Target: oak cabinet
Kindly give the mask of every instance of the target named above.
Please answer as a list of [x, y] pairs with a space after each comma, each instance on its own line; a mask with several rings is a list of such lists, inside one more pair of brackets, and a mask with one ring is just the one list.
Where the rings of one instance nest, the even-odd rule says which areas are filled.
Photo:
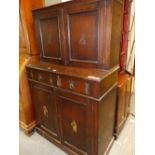
[[56, 145], [71, 155], [100, 155], [107, 154], [111, 147], [114, 139], [116, 100], [116, 90], [118, 75], [118, 67], [120, 47], [122, 23], [124, 0], [76, 0], [58, 4], [33, 11], [35, 23], [37, 42], [40, 54], [40, 61], [31, 61], [27, 66], [27, 76], [31, 86], [31, 94], [35, 108], [38, 123], [36, 128], [38, 132]]

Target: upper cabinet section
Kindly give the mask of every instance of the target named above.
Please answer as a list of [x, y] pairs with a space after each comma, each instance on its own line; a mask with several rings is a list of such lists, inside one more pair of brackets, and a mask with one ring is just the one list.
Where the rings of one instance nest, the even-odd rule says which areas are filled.
[[118, 65], [119, 59], [120, 46], [123, 9], [124, 4], [122, 1], [112, 0], [76, 0], [68, 2], [55, 5], [41, 9], [35, 10], [33, 12], [35, 21], [37, 40], [40, 54], [42, 60], [54, 63], [58, 63], [73, 66], [89, 67], [100, 68], [108, 69], [117, 65]]

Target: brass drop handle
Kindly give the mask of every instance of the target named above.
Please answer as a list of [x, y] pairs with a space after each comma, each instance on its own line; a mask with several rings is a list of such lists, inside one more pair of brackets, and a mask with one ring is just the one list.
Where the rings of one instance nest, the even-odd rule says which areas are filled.
[[71, 126], [74, 133], [77, 133], [77, 124], [75, 120], [74, 119], [71, 123]]
[[40, 74], [38, 74], [38, 79], [39, 81], [42, 80], [42, 75]]
[[33, 73], [34, 72], [30, 71], [30, 78], [34, 79], [33, 78]]
[[72, 79], [70, 80], [69, 81], [69, 88], [72, 89], [70, 90], [75, 89], [75, 83]]
[[62, 83], [61, 85], [61, 79], [59, 75], [57, 77], [57, 86], [60, 87], [61, 87]]
[[48, 117], [48, 110], [46, 106], [44, 104], [43, 109], [43, 113], [45, 117]]
[[91, 84], [87, 83], [85, 85], [85, 93], [88, 95], [90, 92], [90, 85]]

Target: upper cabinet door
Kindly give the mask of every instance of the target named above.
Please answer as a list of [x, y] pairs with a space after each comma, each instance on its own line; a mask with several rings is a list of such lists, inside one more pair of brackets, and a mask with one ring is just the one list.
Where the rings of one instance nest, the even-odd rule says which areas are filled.
[[35, 13], [34, 11], [36, 30], [37, 38], [39, 49], [41, 54], [41, 58], [46, 61], [53, 62], [63, 63], [64, 58], [62, 43], [63, 38], [62, 33], [62, 22], [61, 17], [62, 19], [62, 13], [61, 9], [52, 9], [54, 10], [43, 11], [42, 13], [42, 10]]
[[99, 62], [99, 54], [100, 56], [99, 49], [99, 30], [100, 24], [99, 26], [100, 20], [100, 10], [99, 3], [90, 3], [92, 4], [88, 4], [78, 5], [73, 7], [69, 7], [64, 9], [64, 16], [65, 22], [64, 26], [65, 26], [67, 48], [68, 58], [68, 62], [70, 65], [95, 66], [100, 63]]

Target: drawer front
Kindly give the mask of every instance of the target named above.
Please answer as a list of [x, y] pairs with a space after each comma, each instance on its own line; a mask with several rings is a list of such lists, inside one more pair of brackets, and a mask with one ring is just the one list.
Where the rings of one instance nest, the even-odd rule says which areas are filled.
[[55, 83], [53, 81], [53, 77], [52, 73], [49, 73], [44, 71], [40, 71], [32, 69], [29, 69], [28, 72], [28, 78], [33, 80], [47, 84], [53, 85]]
[[86, 95], [91, 95], [91, 83], [87, 81], [80, 79], [72, 77], [64, 76], [60, 75], [56, 75], [56, 81], [55, 79], [57, 87], [63, 88], [66, 89], [79, 93]]
[[93, 124], [92, 115], [91, 104], [88, 104], [88, 100], [80, 98], [76, 96], [68, 95], [65, 92], [63, 95], [62, 91], [60, 95], [60, 92], [57, 98], [60, 116], [60, 121], [62, 132], [62, 141], [65, 146], [69, 147], [76, 152], [81, 155], [91, 154], [93, 146], [92, 145], [92, 139]]
[[28, 69], [28, 78], [41, 83], [46, 84], [57, 87], [57, 88], [61, 88], [72, 91], [76, 93], [77, 93], [93, 97], [97, 97], [96, 98], [101, 96], [100, 87], [99, 83], [77, 78], [69, 76], [61, 75], [56, 73], [52, 73], [44, 71], [42, 71], [34, 69]]

